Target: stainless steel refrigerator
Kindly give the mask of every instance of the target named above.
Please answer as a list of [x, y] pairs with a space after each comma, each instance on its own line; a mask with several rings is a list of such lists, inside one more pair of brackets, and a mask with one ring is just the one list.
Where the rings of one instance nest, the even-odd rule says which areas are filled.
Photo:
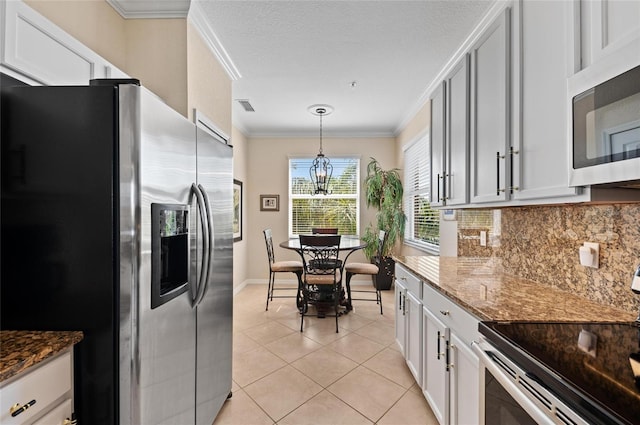
[[231, 392], [232, 320], [232, 147], [174, 111], [134, 80], [95, 80], [87, 87], [30, 87], [2, 74], [1, 95], [2, 198], [0, 206], [1, 238], [1, 329], [83, 330], [85, 338], [75, 350], [75, 411], [79, 424], [210, 424]]

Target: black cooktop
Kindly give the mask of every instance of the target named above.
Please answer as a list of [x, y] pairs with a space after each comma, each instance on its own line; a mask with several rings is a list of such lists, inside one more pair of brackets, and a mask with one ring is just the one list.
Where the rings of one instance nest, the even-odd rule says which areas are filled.
[[497, 349], [533, 376], [576, 412], [594, 424], [640, 424], [640, 327], [635, 323], [602, 323], [496, 322], [481, 322], [478, 329]]

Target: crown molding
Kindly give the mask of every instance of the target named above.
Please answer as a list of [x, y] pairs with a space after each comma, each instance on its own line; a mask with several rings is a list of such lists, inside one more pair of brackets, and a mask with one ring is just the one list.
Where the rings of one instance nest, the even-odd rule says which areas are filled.
[[[264, 133], [258, 132], [252, 132], [248, 133], [244, 133], [247, 138], [254, 139], [271, 139], [275, 138], [282, 139], [308, 139], [317, 138], [318, 134], [317, 133], [303, 132], [285, 132], [281, 133], [277, 132], [268, 132]], [[330, 134], [324, 134], [323, 140], [345, 138], [395, 138], [394, 134], [391, 132], [360, 132], [356, 131], [350, 132], [333, 132]]]
[[[176, 0], [159, 2], [145, 1], [119, 0], [106, 0], [108, 4], [112, 6], [123, 18], [128, 19], [185, 18], [188, 16], [190, 0]], [[163, 4], [161, 8], [156, 7], [159, 3]]]
[[188, 15], [188, 19], [194, 27], [200, 34], [211, 51], [220, 63], [231, 80], [236, 81], [242, 77], [239, 71], [207, 20], [204, 12], [198, 1], [192, 1]]
[[497, 0], [484, 15], [478, 24], [474, 27], [465, 40], [458, 48], [438, 74], [423, 92], [416, 103], [407, 112], [405, 117], [397, 127], [394, 133], [397, 137], [401, 133], [420, 110], [430, 99], [431, 94], [437, 88], [458, 62], [470, 49], [471, 47], [491, 24], [503, 10], [509, 7], [513, 4], [513, 0]]
[[[158, 2], [154, 1], [110, 0], [106, 0], [124, 19], [131, 19], [186, 18], [190, 22], [203, 38], [207, 46], [217, 59], [231, 80], [235, 81], [241, 78], [240, 73], [208, 22], [206, 16], [199, 1], [195, 0], [175, 0]], [[160, 9], [157, 4], [162, 4]]]

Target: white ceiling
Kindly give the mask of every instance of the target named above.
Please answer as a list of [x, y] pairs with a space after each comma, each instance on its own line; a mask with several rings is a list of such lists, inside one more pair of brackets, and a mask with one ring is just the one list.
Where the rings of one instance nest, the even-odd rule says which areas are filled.
[[[307, 136], [319, 134], [319, 118], [309, 113], [308, 106], [315, 104], [330, 104], [335, 112], [323, 118], [323, 136], [390, 136], [396, 134], [425, 102], [428, 87], [495, 0], [452, 0], [402, 1], [391, 0], [313, 1], [253, 1], [193, 0], [191, 6], [196, 2], [239, 76], [233, 83], [233, 124], [249, 136]], [[111, 4], [125, 16], [141, 16], [146, 12], [156, 16], [169, 16], [189, 6], [189, 1], [110, 0]], [[246, 112], [235, 99], [248, 99], [256, 112]]]

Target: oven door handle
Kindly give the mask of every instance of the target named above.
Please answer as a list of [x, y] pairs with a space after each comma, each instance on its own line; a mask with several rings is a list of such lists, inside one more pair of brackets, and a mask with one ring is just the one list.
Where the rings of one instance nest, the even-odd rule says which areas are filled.
[[527, 413], [534, 420], [539, 424], [555, 425], [555, 422], [519, 389], [515, 382], [500, 368], [480, 345], [480, 343], [473, 341], [471, 345], [473, 350], [482, 364], [500, 384]]

